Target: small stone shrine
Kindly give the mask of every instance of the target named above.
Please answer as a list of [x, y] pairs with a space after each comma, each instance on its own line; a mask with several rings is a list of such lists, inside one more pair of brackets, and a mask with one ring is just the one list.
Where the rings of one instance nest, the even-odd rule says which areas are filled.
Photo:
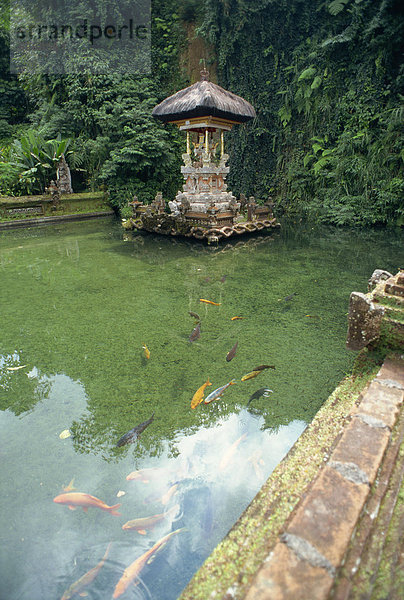
[[71, 182], [71, 176], [70, 169], [63, 154], [62, 153], [57, 169], [57, 186], [60, 194], [69, 194], [73, 193]]
[[[226, 180], [229, 170], [227, 163], [229, 157], [225, 152], [225, 133], [230, 131], [234, 125], [244, 123], [254, 118], [256, 114], [252, 105], [242, 98], [209, 81], [207, 69], [202, 69], [201, 80], [165, 99], [153, 109], [152, 116], [163, 122], [175, 124], [186, 133], [186, 151], [182, 156], [184, 164], [181, 169], [184, 179], [183, 189], [178, 192], [174, 200], [168, 202], [169, 213], [164, 215], [165, 203], [160, 192], [150, 205], [144, 205], [136, 199], [131, 204], [134, 211], [134, 218], [123, 221], [125, 229], [143, 229], [171, 235], [182, 235], [214, 242], [234, 234], [249, 233], [279, 226], [272, 214], [272, 204], [270, 200], [262, 205], [257, 205], [251, 196], [248, 203], [242, 194], [239, 201], [227, 188]], [[245, 218], [240, 211], [245, 209], [249, 212]]]

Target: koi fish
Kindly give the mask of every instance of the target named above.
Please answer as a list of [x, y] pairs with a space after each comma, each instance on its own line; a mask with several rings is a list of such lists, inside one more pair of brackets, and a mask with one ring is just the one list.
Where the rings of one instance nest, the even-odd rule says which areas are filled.
[[198, 323], [191, 333], [189, 337], [189, 341], [192, 342], [199, 338], [200, 336], [200, 322], [198, 322]]
[[53, 501], [59, 504], [66, 504], [70, 510], [74, 510], [78, 507], [81, 506], [86, 513], [89, 507], [94, 507], [110, 513], [115, 516], [121, 516], [116, 510], [122, 504], [117, 504], [113, 506], [109, 506], [99, 499], [89, 494], [78, 492], [70, 492], [61, 494], [55, 497]]
[[245, 317], [237, 316], [235, 316], [231, 318], [231, 321], [240, 320], [241, 320]]
[[22, 366], [11, 367], [7, 367], [7, 370], [10, 371], [16, 371], [26, 367], [28, 365], [20, 365]]
[[153, 529], [157, 524], [166, 519], [174, 518], [179, 510], [179, 505], [175, 504], [170, 510], [165, 513], [162, 513], [147, 517], [139, 518], [126, 522], [122, 527], [123, 530], [136, 530], [140, 535], [145, 535], [147, 529]]
[[154, 419], [154, 411], [151, 418], [135, 427], [122, 436], [118, 441], [116, 445], [118, 448], [126, 444], [135, 442], [139, 436]]
[[246, 438], [247, 434], [248, 433], [245, 433], [237, 439], [228, 449], [223, 456], [219, 464], [219, 470], [221, 471], [225, 469], [228, 465], [234, 454], [239, 444]]
[[126, 478], [127, 481], [135, 480], [139, 480], [145, 483], [149, 483], [151, 478], [159, 476], [159, 470], [158, 466], [153, 468], [146, 468], [131, 472]]
[[258, 371], [255, 370], [245, 375], [241, 378], [242, 383], [243, 382], [256, 377], [262, 372], [262, 370], [258, 370]]
[[194, 409], [203, 401], [204, 392], [206, 388], [207, 387], [211, 385], [212, 385], [208, 377], [208, 379], [195, 393], [192, 399], [191, 404], [191, 408]]
[[275, 370], [275, 366], [273, 365], [261, 365], [259, 366], [254, 368], [253, 371], [262, 371], [262, 370], [270, 368]]
[[[292, 298], [298, 294], [295, 292], [283, 298], [284, 301], [288, 302], [289, 301], [292, 299], [294, 299]], [[279, 303], [280, 301], [281, 303], [282, 299], [278, 299]]]
[[77, 488], [73, 487], [74, 482], [74, 478], [73, 478], [66, 487], [63, 488], [63, 491], [68, 492], [72, 491], [76, 489]]
[[262, 396], [267, 396], [269, 393], [273, 393], [273, 391], [266, 387], [262, 387], [264, 388], [261, 388], [254, 393], [252, 395], [249, 399], [247, 403], [247, 407], [249, 405], [252, 400], [260, 398]]
[[200, 317], [197, 313], [190, 311], [189, 310], [189, 315], [194, 318], [198, 321], [200, 321]]
[[[126, 568], [121, 578], [116, 585], [113, 595], [114, 600], [122, 595], [128, 588], [135, 578], [137, 578], [143, 567], [153, 559], [155, 554], [165, 546], [169, 539], [183, 530], [185, 528], [180, 528], [168, 534], [162, 538], [147, 551]], [[137, 582], [133, 584], [137, 586]]]
[[226, 361], [229, 362], [233, 359], [236, 353], [237, 348], [238, 344], [238, 340], [228, 353], [226, 357]]
[[161, 498], [161, 502], [164, 506], [168, 504], [170, 500], [176, 493], [178, 489], [178, 483], [174, 483], [168, 490]]
[[142, 346], [142, 347], [144, 351], [144, 357], [145, 355], [146, 359], [149, 359], [150, 357], [150, 352], [148, 348], [144, 343]]
[[262, 451], [260, 450], [256, 450], [247, 460], [251, 462], [253, 466], [255, 473], [255, 474], [258, 479], [262, 479], [263, 477], [263, 472], [261, 467], [265, 465], [265, 463], [263, 459], [262, 458]]
[[220, 304], [222, 303], [218, 303], [205, 299], [200, 299], [200, 302], [202, 302], [213, 305], [218, 306], [222, 305]]
[[212, 402], [213, 400], [220, 399], [220, 397], [223, 393], [230, 385], [233, 385], [237, 382], [233, 379], [233, 380], [210, 393], [206, 399], [204, 401], [205, 404]]
[[68, 588], [63, 594], [61, 600], [70, 600], [73, 596], [77, 594], [81, 596], [87, 595], [83, 590], [91, 583], [92, 583], [97, 576], [100, 570], [103, 566], [108, 555], [112, 542], [110, 542], [107, 547], [106, 551], [100, 562], [81, 577]]

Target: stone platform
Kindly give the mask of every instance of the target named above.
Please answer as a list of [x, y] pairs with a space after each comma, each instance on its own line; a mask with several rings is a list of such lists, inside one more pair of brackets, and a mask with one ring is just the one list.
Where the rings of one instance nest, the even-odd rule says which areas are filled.
[[343, 382], [330, 397], [284, 460], [278, 466], [228, 535], [214, 551], [181, 595], [179, 600], [377, 600], [401, 600], [404, 596], [404, 376], [404, 354], [391, 354], [378, 371], [373, 373], [365, 387], [356, 393], [354, 377], [348, 389]]

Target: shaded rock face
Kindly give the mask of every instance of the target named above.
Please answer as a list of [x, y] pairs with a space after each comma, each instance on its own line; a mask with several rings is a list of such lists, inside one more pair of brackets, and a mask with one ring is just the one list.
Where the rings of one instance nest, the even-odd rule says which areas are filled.
[[373, 273], [371, 277], [368, 282], [368, 291], [371, 292], [381, 281], [385, 281], [388, 279], [393, 277], [393, 275], [387, 271], [380, 269], [376, 269]]
[[380, 329], [382, 320], [385, 310], [382, 306], [376, 306], [365, 294], [358, 292], [352, 292], [350, 296], [350, 301], [348, 319], [348, 332], [347, 336], [346, 347], [351, 350], [360, 350], [366, 346], [371, 342], [379, 338], [380, 334]]
[[400, 270], [394, 277], [389, 272], [376, 268], [368, 282], [368, 294], [356, 292], [351, 293], [348, 320], [348, 332], [346, 344], [347, 349], [354, 350], [360, 350], [372, 342], [379, 340], [379, 343], [384, 344], [391, 348], [404, 349], [404, 270]]

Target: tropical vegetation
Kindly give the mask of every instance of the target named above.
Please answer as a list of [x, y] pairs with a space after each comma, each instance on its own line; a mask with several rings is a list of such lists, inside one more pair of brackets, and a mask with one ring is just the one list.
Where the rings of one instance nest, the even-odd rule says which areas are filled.
[[258, 115], [254, 122], [235, 127], [227, 139], [231, 169], [228, 186], [236, 194], [255, 195], [260, 201], [272, 196], [278, 214], [297, 215], [328, 223], [361, 226], [395, 224], [404, 225], [403, 130], [403, 103], [404, 75], [401, 51], [404, 24], [402, 3], [397, 0], [208, 0], [152, 0], [151, 72], [140, 75], [98, 72], [94, 69], [75, 74], [34, 74], [28, 70], [17, 76], [9, 73], [9, 39], [8, 0], [0, 0], [2, 7], [0, 25], [0, 194], [11, 195], [42, 192], [54, 175], [58, 160], [63, 152], [72, 170], [74, 190], [108, 189], [113, 206], [122, 207], [135, 195], [149, 202], [159, 190], [170, 199], [181, 186], [180, 165], [184, 140], [174, 126], [163, 126], [150, 117], [153, 106], [167, 96], [192, 83], [187, 65], [195, 34], [202, 42], [194, 48], [211, 48], [216, 59], [210, 67], [219, 84], [251, 101]]

